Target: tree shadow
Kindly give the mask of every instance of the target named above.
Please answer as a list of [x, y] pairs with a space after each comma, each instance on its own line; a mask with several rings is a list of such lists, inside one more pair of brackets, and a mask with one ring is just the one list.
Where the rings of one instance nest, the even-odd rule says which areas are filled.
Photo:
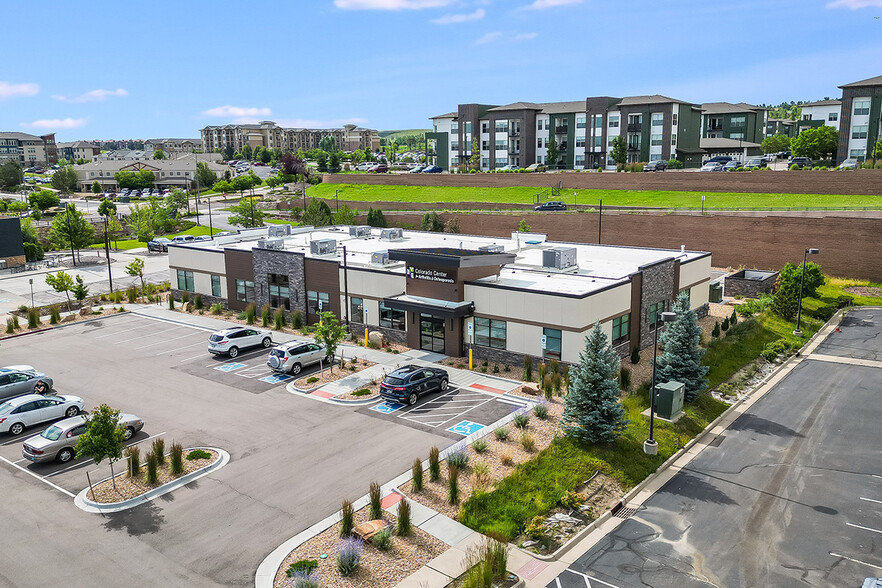
[[729, 426], [729, 430], [742, 431], [753, 431], [761, 434], [779, 437], [803, 437], [805, 436], [786, 426], [752, 414], [748, 413], [738, 418], [736, 421]]
[[131, 536], [138, 536], [157, 533], [165, 521], [161, 509], [151, 502], [149, 502], [128, 510], [105, 515], [107, 519], [103, 526], [109, 531], [114, 530], [124, 530]]
[[682, 470], [656, 493], [661, 494], [668, 494], [678, 496], [703, 502], [725, 505], [735, 505], [738, 503], [732, 499], [724, 492], [703, 478]]

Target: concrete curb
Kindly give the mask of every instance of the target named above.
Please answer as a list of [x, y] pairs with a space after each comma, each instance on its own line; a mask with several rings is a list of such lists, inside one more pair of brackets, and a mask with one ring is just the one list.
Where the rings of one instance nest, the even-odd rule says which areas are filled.
[[[74, 502], [77, 507], [86, 512], [93, 513], [112, 513], [130, 509], [173, 491], [191, 482], [223, 467], [230, 461], [229, 453], [221, 449], [210, 447], [191, 447], [184, 450], [185, 452], [200, 449], [212, 450], [219, 454], [218, 460], [211, 464], [149, 491], [137, 497], [116, 503], [98, 503], [86, 498], [89, 488], [85, 488], [75, 497]], [[109, 477], [97, 483], [109, 480]]]

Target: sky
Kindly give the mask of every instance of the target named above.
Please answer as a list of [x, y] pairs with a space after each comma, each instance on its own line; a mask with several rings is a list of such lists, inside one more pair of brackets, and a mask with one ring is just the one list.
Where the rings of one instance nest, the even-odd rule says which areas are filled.
[[882, 74], [882, 0], [741, 0], [733, 3], [696, 0], [255, 0], [244, 2], [193, 0], [138, 2], [96, 0], [84, 3], [47, 2], [39, 12], [24, 2], [4, 7], [5, 22], [4, 45], [15, 48], [0, 67], [0, 131], [55, 132], [58, 141], [102, 139], [197, 138], [205, 125], [272, 120], [284, 126], [326, 127], [352, 123], [380, 130], [429, 128], [429, 117], [455, 110], [459, 103], [496, 104], [582, 100], [588, 96], [662, 94], [693, 103], [720, 101], [775, 104], [790, 100], [817, 100], [841, 95], [837, 86]]

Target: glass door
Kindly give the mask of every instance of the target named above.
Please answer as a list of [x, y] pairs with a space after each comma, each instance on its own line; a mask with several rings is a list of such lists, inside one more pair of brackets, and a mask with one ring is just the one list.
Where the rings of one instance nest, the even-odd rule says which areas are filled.
[[422, 350], [440, 353], [444, 353], [445, 349], [445, 322], [443, 318], [439, 318], [428, 314], [420, 314], [420, 349]]

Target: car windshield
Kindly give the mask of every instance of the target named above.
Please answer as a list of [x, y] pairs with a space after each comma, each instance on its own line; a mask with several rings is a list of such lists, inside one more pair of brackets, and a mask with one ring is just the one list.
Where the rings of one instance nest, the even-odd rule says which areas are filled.
[[216, 342], [220, 341], [224, 339], [224, 335], [216, 334], [214, 334], [210, 336], [210, 341]]
[[387, 376], [384, 381], [385, 384], [396, 386], [404, 384], [404, 380], [395, 377], [389, 376]]
[[43, 431], [40, 436], [47, 439], [51, 441], [55, 441], [59, 439], [63, 431], [62, 429], [56, 426], [52, 426]]

